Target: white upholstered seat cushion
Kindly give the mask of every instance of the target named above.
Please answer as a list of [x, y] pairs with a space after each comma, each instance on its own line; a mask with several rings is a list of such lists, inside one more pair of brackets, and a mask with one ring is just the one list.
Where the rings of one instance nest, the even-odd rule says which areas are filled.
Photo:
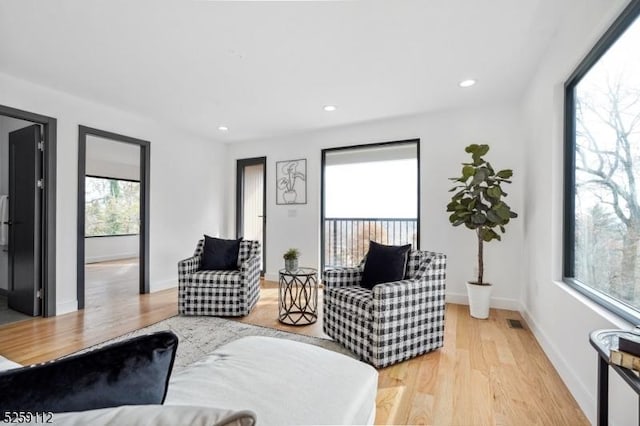
[[224, 407], [234, 410], [250, 410], [255, 412], [259, 425], [350, 424], [371, 424], [374, 419], [378, 372], [370, 366], [341, 354], [311, 345], [288, 340], [265, 337], [252, 336], [239, 339], [223, 346], [202, 360], [179, 372], [174, 372], [171, 378], [165, 405], [187, 405]]

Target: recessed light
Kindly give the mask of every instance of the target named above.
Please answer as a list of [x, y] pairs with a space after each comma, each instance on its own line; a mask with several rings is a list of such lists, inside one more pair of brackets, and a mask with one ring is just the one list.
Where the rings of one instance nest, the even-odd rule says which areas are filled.
[[338, 108], [334, 105], [326, 105], [323, 107], [324, 111], [331, 112], [336, 110]]
[[460, 87], [465, 88], [470, 87], [476, 84], [476, 80], [472, 79], [468, 79], [466, 80], [460, 81], [459, 84]]
[[229, 130], [228, 127], [224, 126], [220, 126], [219, 125], [218, 130], [222, 132], [227, 132]]

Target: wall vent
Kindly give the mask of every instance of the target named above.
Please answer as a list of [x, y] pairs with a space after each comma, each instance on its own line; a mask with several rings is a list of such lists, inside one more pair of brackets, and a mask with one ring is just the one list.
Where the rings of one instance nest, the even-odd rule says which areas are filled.
[[514, 319], [507, 319], [507, 322], [510, 328], [515, 329], [522, 329], [524, 328], [520, 320]]

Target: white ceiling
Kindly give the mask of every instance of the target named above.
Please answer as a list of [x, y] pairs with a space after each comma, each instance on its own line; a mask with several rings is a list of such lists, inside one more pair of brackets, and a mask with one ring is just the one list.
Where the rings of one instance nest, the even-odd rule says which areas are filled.
[[[126, 0], [93, 1], [81, 0], [1, 0], [0, 5], [0, 72], [129, 111], [162, 120], [212, 139], [231, 142], [456, 107], [471, 106], [520, 97], [565, 11], [580, 0], [372, 0], [350, 1], [254, 1]], [[477, 86], [461, 90], [456, 83], [469, 77], [478, 79]], [[338, 104], [338, 110], [329, 114], [321, 109], [326, 104]], [[216, 128], [224, 124], [231, 129], [224, 135]]]

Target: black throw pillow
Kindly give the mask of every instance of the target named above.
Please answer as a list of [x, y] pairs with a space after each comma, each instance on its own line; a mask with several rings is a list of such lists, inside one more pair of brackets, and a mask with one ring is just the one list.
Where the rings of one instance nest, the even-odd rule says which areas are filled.
[[411, 248], [411, 244], [400, 246], [390, 246], [379, 244], [373, 241], [370, 241], [361, 281], [360, 285], [365, 288], [371, 289], [377, 284], [402, 280], [404, 277], [408, 257], [408, 253]]
[[163, 404], [165, 397], [178, 343], [176, 335], [168, 331], [164, 331], [119, 342], [88, 352], [71, 356], [43, 364], [8, 370], [0, 373], [0, 414], [16, 411], [41, 412], [52, 412], [56, 413], [88, 410], [127, 405]]
[[237, 266], [241, 238], [237, 240], [228, 240], [215, 238], [205, 235], [204, 238], [205, 239], [201, 261], [201, 265], [200, 270], [238, 270], [238, 264]]

